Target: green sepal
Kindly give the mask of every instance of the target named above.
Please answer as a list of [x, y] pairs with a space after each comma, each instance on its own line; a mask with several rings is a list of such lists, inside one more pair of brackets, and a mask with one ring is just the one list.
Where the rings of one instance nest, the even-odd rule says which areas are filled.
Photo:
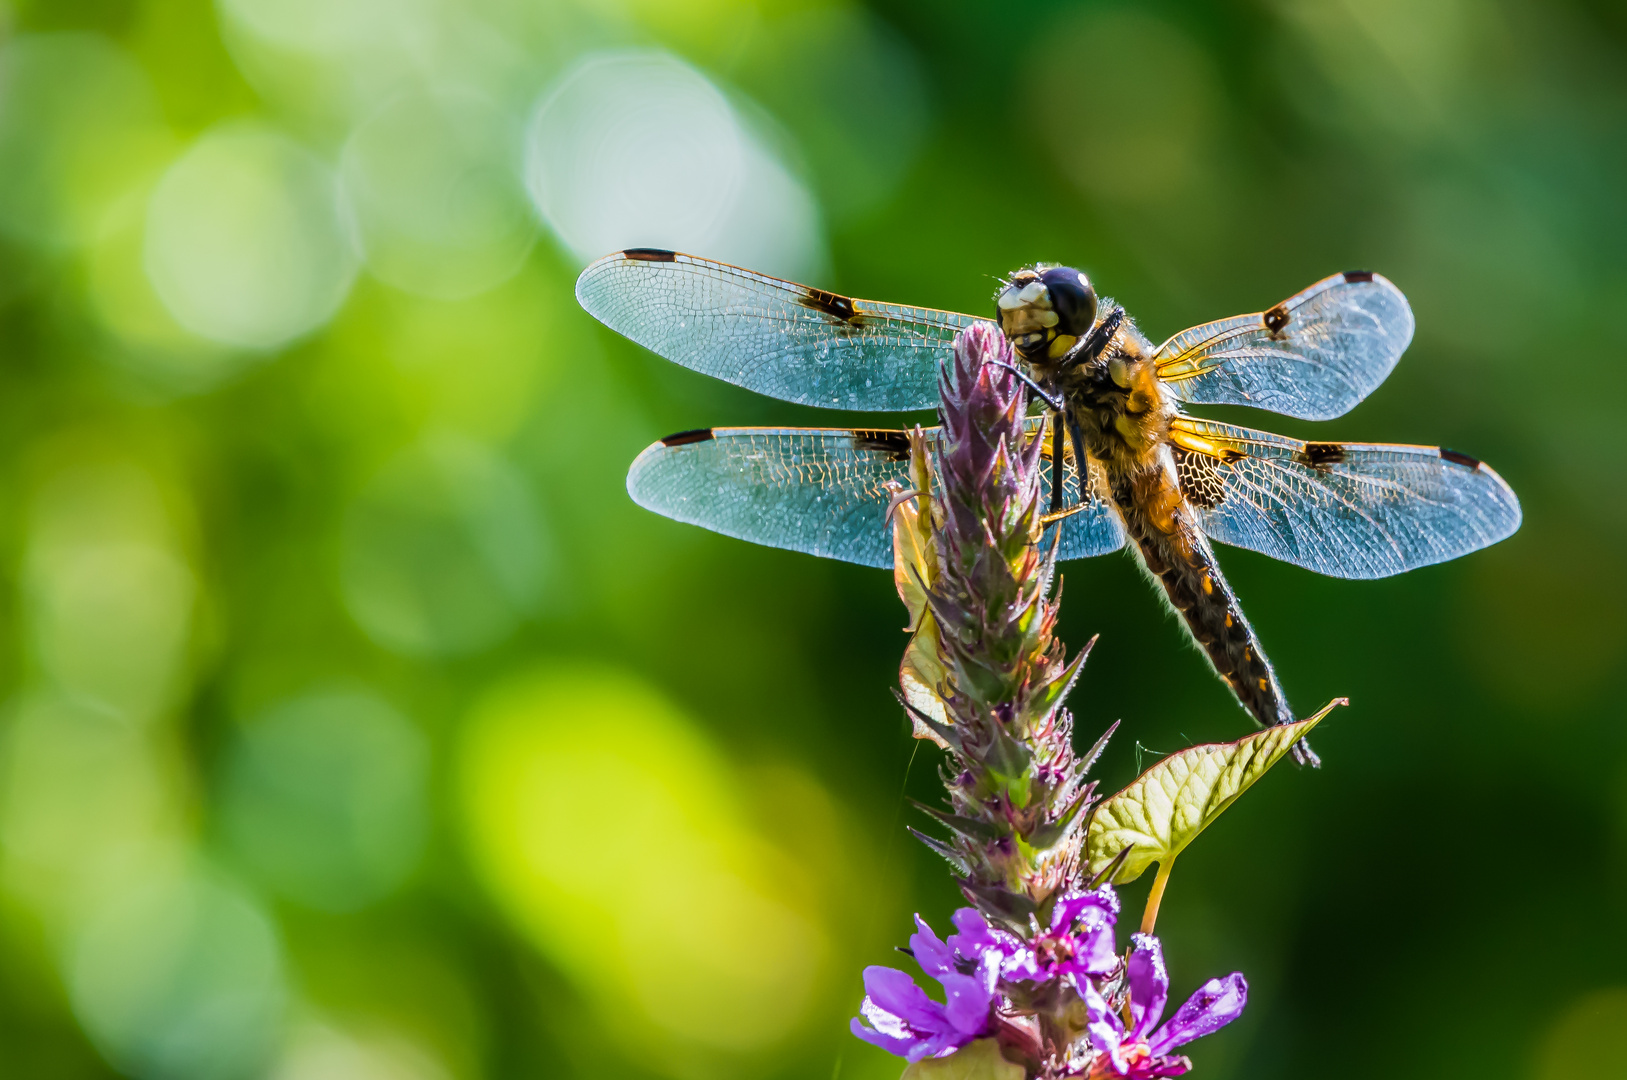
[[1096, 784], [1093, 782], [1087, 785], [1055, 821], [1038, 828], [1030, 835], [1022, 838], [1023, 842], [1037, 850], [1050, 849], [1070, 836], [1079, 822], [1082, 811], [1096, 803]]
[[927, 847], [947, 860], [959, 875], [969, 875], [971, 869], [961, 854], [957, 852], [949, 845], [913, 827], [908, 827], [908, 831]]
[[909, 1065], [899, 1080], [1022, 1080], [1027, 1073], [1023, 1066], [1007, 1060], [1001, 1055], [997, 1039], [986, 1038], [965, 1045], [953, 1053], [941, 1058], [927, 1058]]
[[1046, 716], [1061, 704], [1076, 682], [1089, 655], [1096, 638], [1092, 638], [1067, 666], [1058, 678], [1052, 680], [1025, 705], [1025, 712], [1034, 716]]
[[963, 892], [987, 911], [996, 912], [1016, 926], [1024, 926], [1038, 911], [1038, 905], [1026, 895], [996, 886], [981, 886], [962, 879], [960, 883]]
[[959, 815], [936, 808], [911, 798], [910, 803], [920, 810], [959, 835], [986, 843], [1001, 839], [1007, 834], [989, 822]]

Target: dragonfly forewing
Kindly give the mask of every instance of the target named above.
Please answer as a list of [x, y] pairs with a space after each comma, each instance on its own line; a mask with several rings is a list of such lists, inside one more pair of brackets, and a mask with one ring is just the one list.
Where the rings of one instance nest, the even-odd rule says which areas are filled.
[[582, 306], [607, 326], [672, 361], [747, 389], [799, 404], [864, 411], [901, 411], [936, 407], [938, 373], [958, 331], [983, 320], [947, 311], [856, 299], [685, 254], [655, 249], [631, 249], [602, 258], [582, 272], [575, 291]]

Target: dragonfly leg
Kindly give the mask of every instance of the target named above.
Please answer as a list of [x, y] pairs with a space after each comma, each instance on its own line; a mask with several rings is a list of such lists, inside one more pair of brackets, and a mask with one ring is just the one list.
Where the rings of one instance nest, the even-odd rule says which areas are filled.
[[1105, 348], [1119, 329], [1124, 317], [1123, 308], [1115, 308], [1097, 326], [1092, 332], [1063, 359], [1061, 366], [1063, 370], [1094, 360]]
[[1051, 419], [1052, 427], [1051, 480], [1051, 513], [1055, 514], [1062, 509], [1065, 482], [1066, 426], [1063, 414], [1059, 412], [1053, 412]]
[[1040, 520], [1042, 526], [1048, 526], [1056, 522], [1065, 520], [1091, 508], [1088, 504], [1082, 503], [1058, 511], [1042, 514]]
[[1054, 396], [1050, 394], [1041, 387], [1027, 374], [1012, 364], [998, 360], [987, 360], [988, 365], [999, 367], [1009, 371], [1015, 375], [1050, 408], [1054, 411], [1060, 412], [1064, 408], [1064, 404], [1060, 396]]

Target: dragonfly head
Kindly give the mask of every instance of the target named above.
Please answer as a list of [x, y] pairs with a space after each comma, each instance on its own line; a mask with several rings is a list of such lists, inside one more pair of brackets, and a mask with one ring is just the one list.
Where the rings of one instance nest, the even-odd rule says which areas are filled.
[[1059, 360], [1094, 325], [1098, 305], [1096, 293], [1086, 275], [1074, 268], [1036, 266], [1017, 271], [1007, 279], [996, 299], [997, 315], [1002, 330], [1019, 353], [1031, 363]]

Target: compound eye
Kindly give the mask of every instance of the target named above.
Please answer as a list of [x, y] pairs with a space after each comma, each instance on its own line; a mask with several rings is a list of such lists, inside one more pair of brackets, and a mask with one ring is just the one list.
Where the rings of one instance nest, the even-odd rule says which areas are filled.
[[1050, 297], [1052, 309], [1058, 317], [1057, 333], [1077, 337], [1087, 334], [1095, 322], [1098, 305], [1096, 294], [1087, 277], [1081, 272], [1071, 268], [1060, 267], [1045, 271], [1041, 277]]

